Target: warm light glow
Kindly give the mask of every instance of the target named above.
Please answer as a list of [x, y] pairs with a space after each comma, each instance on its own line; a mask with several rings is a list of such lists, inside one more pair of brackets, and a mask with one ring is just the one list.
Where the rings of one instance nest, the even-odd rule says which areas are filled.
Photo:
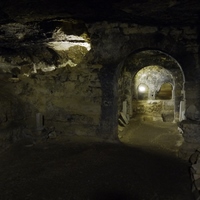
[[145, 92], [146, 91], [146, 87], [141, 85], [140, 85], [138, 89], [140, 93], [141, 92]]

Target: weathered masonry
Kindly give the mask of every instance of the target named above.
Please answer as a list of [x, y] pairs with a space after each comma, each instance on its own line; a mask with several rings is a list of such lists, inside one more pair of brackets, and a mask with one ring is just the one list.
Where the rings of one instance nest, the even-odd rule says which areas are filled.
[[[186, 143], [200, 143], [200, 131], [199, 127], [200, 115], [200, 96], [199, 83], [200, 77], [199, 54], [199, 35], [198, 18], [195, 14], [199, 8], [196, 3], [192, 5], [193, 17], [189, 17], [179, 12], [171, 12], [172, 17], [177, 16], [172, 21], [164, 14], [160, 16], [160, 21], [153, 14], [150, 21], [140, 20], [129, 10], [130, 18], [126, 19], [128, 15], [114, 15], [113, 19], [105, 8], [105, 18], [97, 18], [98, 12], [89, 12], [89, 15], [94, 17], [92, 21], [80, 8], [78, 16], [74, 8], [74, 14], [67, 15], [66, 13], [72, 13], [65, 4], [56, 7], [57, 11], [53, 12], [53, 4], [48, 6], [49, 12], [44, 11], [40, 16], [35, 4], [35, 10], [28, 15], [30, 7], [18, 13], [4, 2], [2, 6], [2, 12], [0, 30], [0, 79], [1, 87], [0, 106], [1, 110], [0, 119], [1, 131], [0, 138], [0, 144], [4, 149], [10, 141], [15, 141], [25, 137], [38, 137], [38, 130], [50, 130], [53, 126], [55, 131], [70, 134], [96, 136], [112, 139], [117, 139], [119, 126], [123, 126], [124, 120], [128, 121], [132, 118], [178, 123]], [[66, 10], [65, 15], [62, 11], [61, 7]], [[167, 5], [170, 9], [174, 5]], [[121, 8], [116, 6], [117, 12]], [[132, 5], [133, 11], [136, 5]], [[129, 12], [125, 8], [123, 12]]]

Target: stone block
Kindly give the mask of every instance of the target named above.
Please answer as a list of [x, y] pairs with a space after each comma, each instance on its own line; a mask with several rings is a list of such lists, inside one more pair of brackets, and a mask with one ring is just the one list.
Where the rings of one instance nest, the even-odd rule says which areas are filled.
[[161, 115], [159, 114], [154, 113], [153, 115], [152, 113], [153, 121], [158, 121], [163, 122], [163, 119]]
[[136, 28], [128, 28], [126, 26], [123, 30], [123, 32], [126, 36], [127, 35], [138, 33], [137, 32]]
[[124, 121], [119, 118], [118, 120], [119, 124], [120, 125], [124, 127], [127, 125], [123, 122]]
[[179, 157], [181, 157], [183, 159], [188, 161], [190, 157], [196, 150], [199, 146], [199, 144], [185, 142], [185, 140], [180, 147], [179, 150]]
[[194, 181], [194, 183], [197, 189], [200, 190], [200, 179], [198, 179]]
[[7, 80], [11, 78], [12, 78], [12, 74], [8, 74], [4, 73], [5, 74], [0, 74], [0, 80]]
[[190, 163], [193, 164], [197, 163], [197, 159], [198, 159], [200, 153], [197, 151], [194, 153], [193, 153], [189, 159]]
[[71, 73], [69, 76], [69, 80], [72, 81], [77, 81], [78, 79], [78, 75], [75, 73]]
[[120, 116], [122, 120], [123, 120], [125, 124], [128, 124], [129, 122], [126, 116], [123, 112], [120, 112]]
[[54, 139], [58, 136], [57, 135], [56, 131], [54, 131], [50, 133], [49, 132], [48, 136], [50, 139]]
[[65, 75], [61, 75], [59, 79], [62, 83], [63, 82], [67, 81], [67, 76]]
[[68, 81], [64, 83], [64, 86], [66, 90], [66, 93], [65, 94], [70, 96], [71, 94], [68, 92], [74, 92], [75, 90], [76, 84], [74, 82]]
[[79, 81], [82, 83], [86, 80], [85, 77], [81, 76], [79, 76]]
[[185, 114], [187, 118], [193, 120], [200, 121], [200, 113], [195, 105], [190, 105], [187, 109]]
[[128, 24], [126, 23], [120, 23], [119, 27], [120, 25], [120, 28], [127, 28], [128, 26]]
[[163, 101], [163, 104], [164, 110], [168, 110], [166, 111], [170, 110], [174, 110], [174, 102], [172, 101]]
[[200, 200], [200, 196], [199, 192], [194, 185], [192, 188], [192, 193], [194, 197], [195, 200]]
[[154, 33], [158, 30], [157, 29], [156, 27], [145, 26], [147, 27], [137, 26], [137, 25], [133, 27], [125, 27], [123, 28], [123, 32], [125, 35], [136, 34], [145, 34]]
[[200, 156], [198, 156], [197, 159], [196, 163], [200, 163]]
[[101, 84], [99, 80], [95, 80], [97, 81], [90, 81], [90, 82], [89, 86], [93, 88], [100, 88], [101, 86]]
[[200, 174], [193, 174], [193, 179], [196, 180], [200, 179]]
[[153, 116], [153, 121], [158, 121], [163, 122], [163, 120], [161, 116]]
[[185, 142], [192, 143], [200, 144], [200, 124], [197, 122], [189, 120], [183, 120], [180, 125], [180, 126], [183, 131], [183, 135]]
[[192, 175], [196, 173], [195, 169], [192, 167], [190, 168], [190, 172]]
[[122, 110], [123, 108], [123, 112], [126, 116], [127, 112], [127, 101], [123, 101], [123, 106]]
[[197, 163], [192, 165], [192, 169], [194, 170], [195, 174], [199, 174], [200, 176], [200, 163]]

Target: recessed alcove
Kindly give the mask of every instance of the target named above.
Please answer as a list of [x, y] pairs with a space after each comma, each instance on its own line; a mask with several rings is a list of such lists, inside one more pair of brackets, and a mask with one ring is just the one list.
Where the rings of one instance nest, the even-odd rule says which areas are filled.
[[162, 84], [159, 90], [156, 95], [156, 99], [161, 100], [168, 100], [172, 99], [173, 86], [169, 83], [166, 83]]

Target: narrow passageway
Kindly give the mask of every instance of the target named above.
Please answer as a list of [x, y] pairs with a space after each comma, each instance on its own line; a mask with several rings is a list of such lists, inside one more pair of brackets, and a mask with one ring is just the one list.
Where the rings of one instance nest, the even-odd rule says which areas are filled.
[[32, 145], [22, 142], [13, 146], [5, 152], [0, 155], [0, 199], [5, 200], [192, 200], [190, 184], [190, 179], [188, 171], [188, 163], [182, 160], [177, 158], [176, 154], [180, 139], [176, 132], [175, 124], [170, 125], [145, 122], [139, 122], [133, 121], [127, 128], [125, 133], [121, 137], [121, 143], [106, 142], [97, 138], [78, 136], [61, 135], [56, 139], [50, 140]]

